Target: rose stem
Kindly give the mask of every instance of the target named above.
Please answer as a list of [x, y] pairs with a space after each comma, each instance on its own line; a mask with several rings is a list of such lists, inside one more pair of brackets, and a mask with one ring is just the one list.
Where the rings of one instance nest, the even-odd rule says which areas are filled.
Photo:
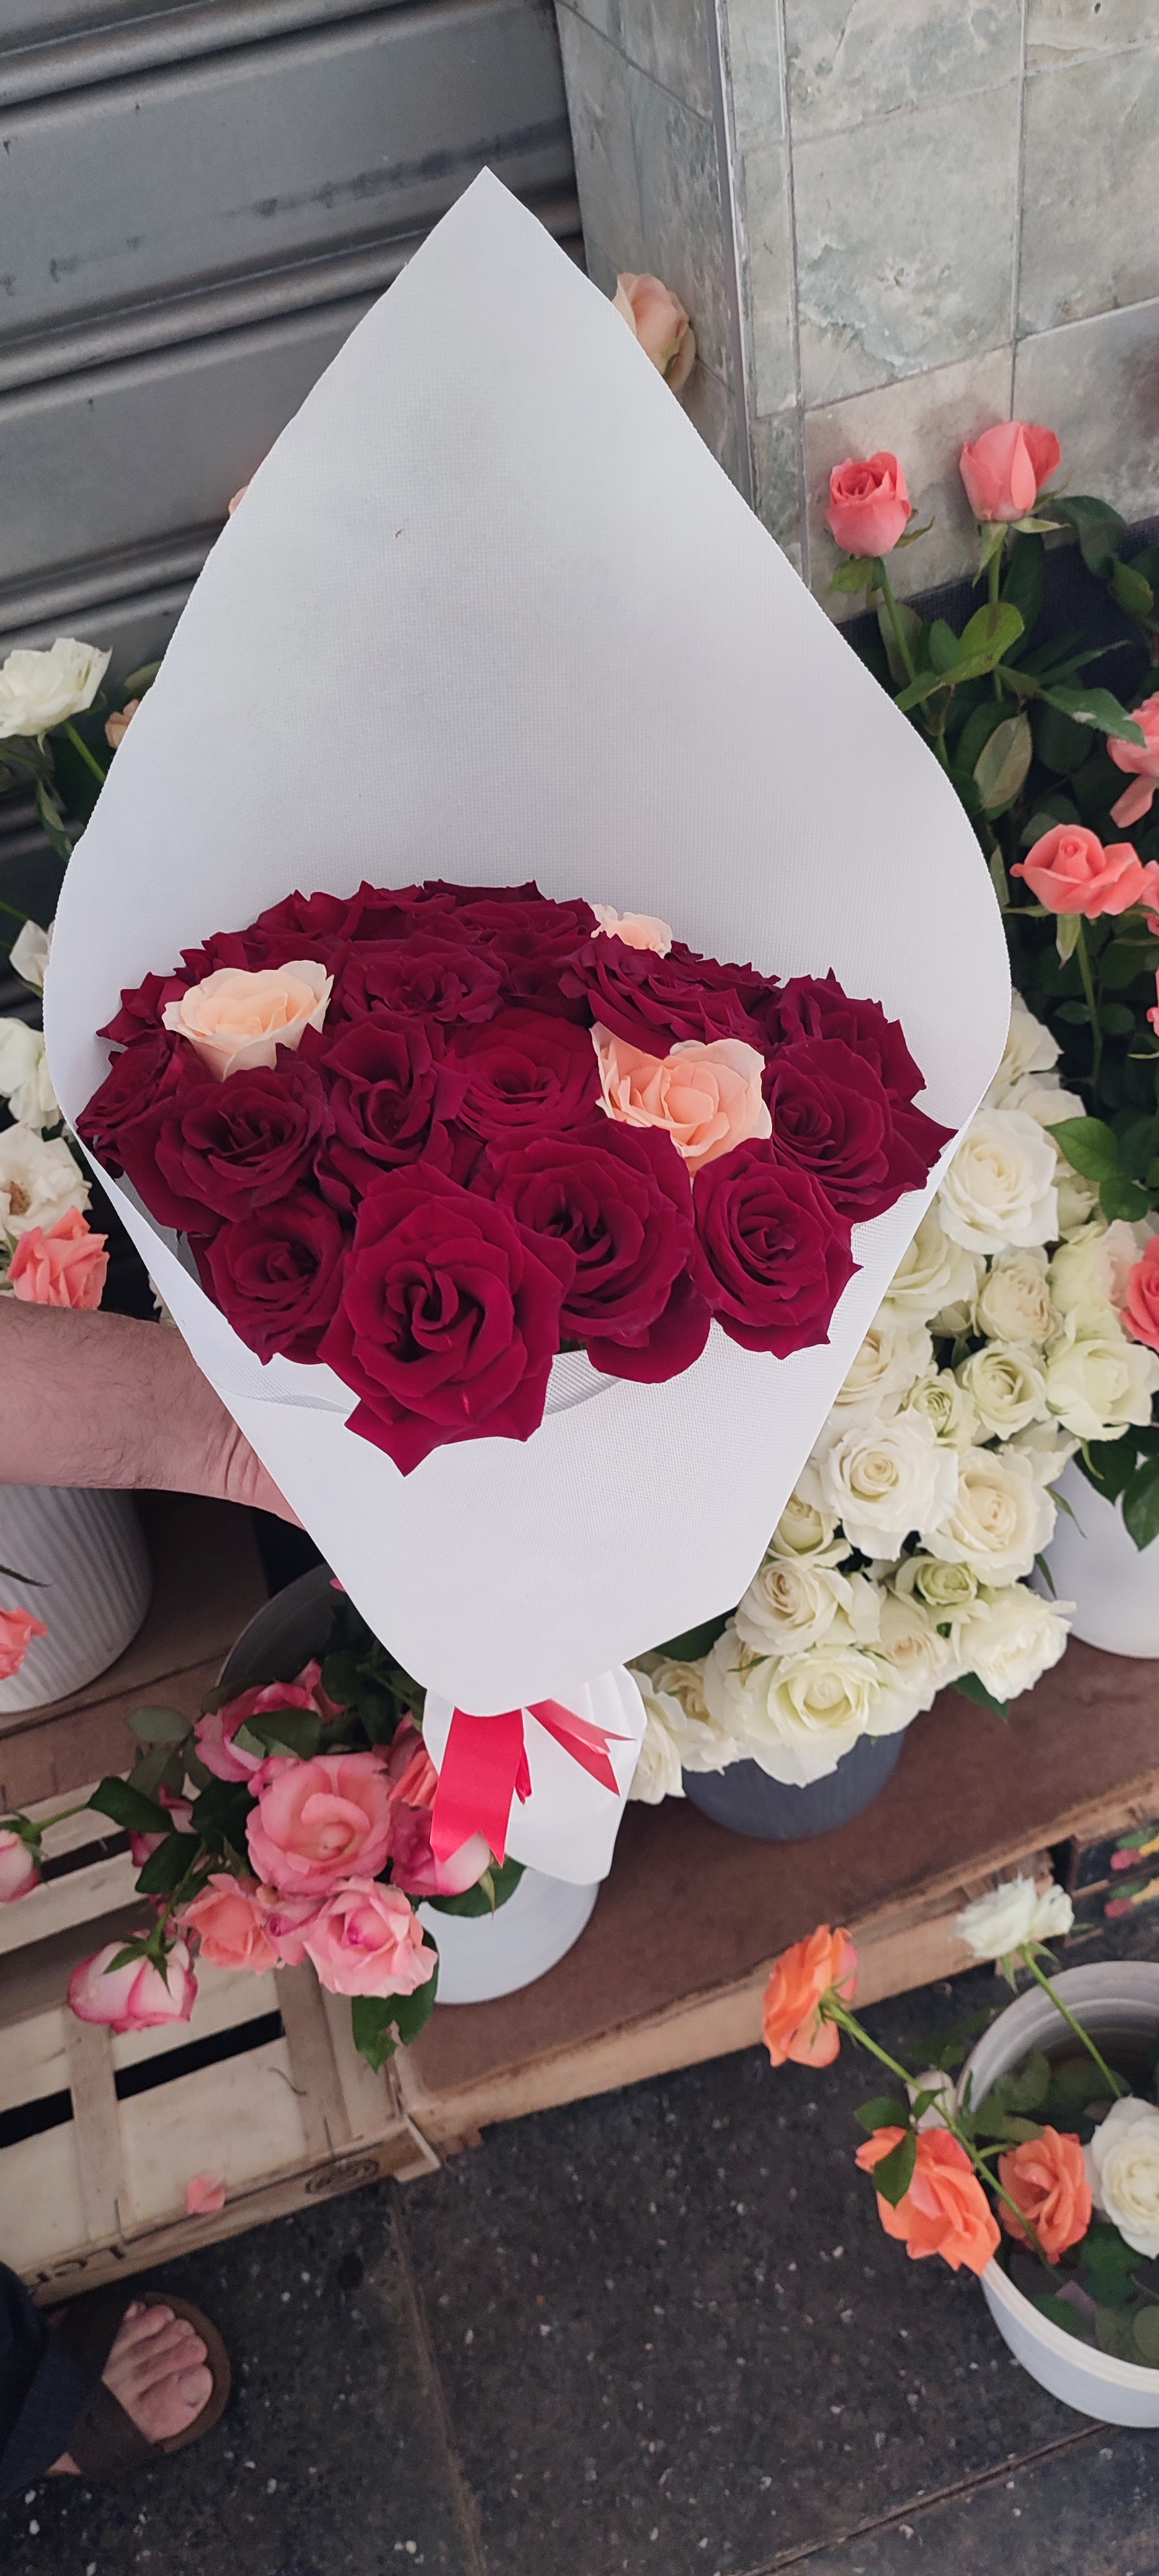
[[1102, 1042], [1095, 991], [1085, 931], [1085, 924], [1080, 915], [1076, 947], [1084, 989], [1090, 1013], [1093, 1047], [1092, 1088], [1097, 1087], [1101, 1064]]
[[66, 721], [61, 728], [73, 747], [102, 787], [105, 782], [108, 773], [102, 769], [88, 746], [79, 734], [71, 721]]
[[883, 558], [878, 557], [880, 583], [898, 651], [911, 682], [916, 679], [916, 668], [908, 641], [901, 620], [898, 605]]
[[1021, 1954], [1023, 1963], [1050, 1999], [1061, 2016], [1081, 2042], [1106, 2080], [1114, 2098], [1123, 2098], [1129, 2094], [1129, 2086], [1113, 2074], [1105, 2062], [1088, 2033], [1071, 2013], [1049, 1980], [1043, 1973], [1030, 1953], [1025, 1950]]
[[[997, 2177], [989, 2172], [973, 2143], [961, 2129], [955, 2117], [940, 2107], [939, 2115], [947, 2129], [966, 2153], [974, 2169], [1012, 2212], [1040, 2258], [1046, 2263], [1048, 2257], [1028, 2217]], [[852, 2037], [857, 2040], [908, 2087], [912, 2079], [907, 2072], [871, 2039], [857, 2020], [841, 2005], [831, 2002], [825, 2007], [825, 2017], [834, 2021]]]

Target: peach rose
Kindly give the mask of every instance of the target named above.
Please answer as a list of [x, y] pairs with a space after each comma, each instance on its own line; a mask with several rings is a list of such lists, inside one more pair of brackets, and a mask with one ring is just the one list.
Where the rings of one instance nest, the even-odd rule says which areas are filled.
[[308, 1026], [321, 1030], [334, 981], [319, 962], [299, 959], [275, 970], [220, 969], [166, 1005], [161, 1017], [164, 1027], [187, 1038], [211, 1072], [221, 1081], [236, 1070], [275, 1066], [278, 1047], [296, 1051]]
[[33, 1638], [48, 1636], [49, 1630], [45, 1624], [22, 1610], [0, 1610], [0, 1680], [12, 1678], [21, 1668]]
[[846, 2004], [852, 2004], [856, 1994], [857, 1955], [846, 1930], [820, 1926], [811, 1935], [791, 1947], [774, 1964], [764, 1998], [763, 2031], [773, 2065], [791, 2061], [816, 2067], [835, 2060], [840, 2046], [837, 2026], [822, 2016], [821, 2007], [826, 1996], [835, 1995]]
[[7, 1274], [7, 1284], [17, 1299], [54, 1307], [90, 1311], [99, 1307], [108, 1269], [107, 1236], [92, 1232], [80, 1210], [72, 1206], [47, 1230], [35, 1225], [21, 1234]]
[[69, 1982], [68, 1999], [72, 2012], [83, 2021], [107, 2025], [116, 2033], [153, 2028], [190, 2019], [198, 1990], [187, 1947], [179, 1940], [167, 1954], [166, 1977], [148, 1959], [136, 1958], [111, 1973], [110, 1964], [123, 1944], [113, 1941], [78, 1966]]
[[664, 1128], [692, 1174], [750, 1137], [767, 1138], [772, 1132], [771, 1116], [762, 1091], [763, 1058], [757, 1049], [737, 1039], [679, 1042], [663, 1060], [647, 1054], [614, 1035], [605, 1025], [596, 1021], [590, 1033], [598, 1058], [603, 1097], [600, 1105], [610, 1117], [633, 1126]]
[[248, 1690], [195, 1721], [194, 1730], [199, 1758], [218, 1779], [234, 1782], [251, 1779], [268, 1758], [267, 1753], [253, 1753], [235, 1744], [234, 1737], [249, 1718], [282, 1709], [304, 1709], [320, 1715], [315, 1694], [303, 1675], [296, 1684], [273, 1683]]
[[1159, 1235], [1152, 1235], [1141, 1257], [1129, 1273], [1126, 1298], [1120, 1319], [1126, 1331], [1136, 1340], [1159, 1352]]
[[1159, 902], [1159, 863], [1142, 864], [1130, 842], [1103, 845], [1096, 832], [1082, 825], [1058, 824], [1044, 834], [1010, 873], [1024, 879], [1038, 900], [1055, 914], [1078, 914], [1093, 920], [1106, 913], [1116, 915], [1141, 902]]
[[1109, 737], [1106, 746], [1112, 760], [1121, 771], [1133, 776], [1135, 783], [1126, 790], [1111, 809], [1112, 820], [1122, 828], [1130, 828], [1149, 811], [1159, 779], [1159, 694], [1154, 694], [1129, 712], [1146, 737], [1144, 746], [1136, 745], [1120, 737]]
[[830, 477], [830, 500], [824, 516], [837, 545], [850, 555], [862, 558], [880, 557], [893, 549], [904, 532], [912, 512], [903, 469], [895, 455], [882, 450], [867, 460], [847, 459], [832, 470]]
[[697, 349], [688, 314], [680, 299], [652, 275], [618, 274], [614, 308], [626, 321], [643, 349], [674, 392], [680, 393], [692, 370]]
[[389, 1844], [392, 1803], [386, 1760], [379, 1751], [318, 1756], [307, 1761], [271, 1756], [253, 1780], [260, 1802], [246, 1823], [249, 1854], [257, 1876], [286, 1894], [324, 1896], [354, 1871], [372, 1880], [385, 1863]]
[[193, 2216], [217, 2214], [224, 2208], [226, 2197], [226, 2190], [223, 2182], [209, 2174], [201, 2174], [191, 2178], [187, 2184], [185, 2193], [187, 2214]]
[[615, 936], [629, 946], [639, 950], [648, 950], [665, 957], [671, 950], [673, 934], [670, 925], [660, 918], [636, 913], [618, 914], [612, 906], [595, 904], [591, 907], [597, 916], [598, 928], [594, 935]]
[[17, 1833], [9, 1829], [0, 1829], [0, 1904], [16, 1901], [28, 1893], [40, 1880], [40, 1872], [34, 1848]]
[[225, 1872], [212, 1873], [204, 1889], [192, 1903], [182, 1909], [179, 1919], [183, 1932], [197, 1935], [203, 1956], [212, 1963], [230, 1969], [248, 1969], [259, 1973], [278, 1964], [278, 1951], [269, 1935], [266, 1914], [255, 1888]]
[[430, 1809], [397, 1803], [391, 1833], [392, 1883], [413, 1897], [454, 1896], [474, 1886], [493, 1860], [490, 1848], [484, 1836], [475, 1832], [444, 1862], [433, 1853]]
[[437, 1951], [424, 1943], [422, 1926], [404, 1894], [359, 1876], [337, 1888], [323, 1907], [305, 1945], [322, 1985], [338, 1995], [411, 1995], [432, 1976], [437, 1964]]
[[1011, 523], [1029, 514], [1039, 493], [1061, 460], [1061, 446], [1054, 432], [1039, 425], [1010, 421], [998, 424], [961, 448], [959, 468], [971, 508], [979, 521]]
[[[917, 2135], [915, 2168], [909, 2188], [895, 2208], [878, 2194], [878, 2214], [886, 2234], [907, 2244], [911, 2260], [940, 2253], [955, 2272], [963, 2266], [978, 2274], [984, 2273], [1000, 2242], [1000, 2231], [964, 2148], [945, 2129], [935, 2128]], [[859, 2169], [871, 2172], [908, 2134], [900, 2128], [890, 2127], [875, 2132], [855, 2153]]]
[[321, 1899], [315, 1895], [295, 1896], [282, 1893], [269, 1884], [258, 1889], [258, 1902], [262, 1912], [264, 1932], [277, 1953], [278, 1964], [292, 1966], [301, 1965], [306, 1955], [306, 1940], [321, 1910]]
[[[1092, 2193], [1086, 2170], [1082, 2145], [1076, 2134], [1060, 2134], [1046, 2125], [1038, 2138], [1025, 2140], [998, 2158], [998, 2174], [1003, 2187], [1024, 2213], [1050, 2263], [1057, 2263], [1060, 2255], [1084, 2236], [1092, 2218]], [[998, 2204], [1002, 2227], [1018, 2241], [1029, 2246], [1031, 2239], [1006, 2203]]]
[[128, 702], [122, 710], [113, 712], [106, 721], [104, 729], [107, 743], [114, 752], [118, 750], [141, 703], [137, 697]]

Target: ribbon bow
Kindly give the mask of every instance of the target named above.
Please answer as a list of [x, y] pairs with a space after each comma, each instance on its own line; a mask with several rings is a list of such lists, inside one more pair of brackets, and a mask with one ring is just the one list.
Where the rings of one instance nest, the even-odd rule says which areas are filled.
[[[432, 1813], [432, 1849], [437, 1860], [447, 1861], [474, 1832], [482, 1833], [499, 1863], [503, 1864], [513, 1799], [525, 1802], [532, 1792], [524, 1735], [523, 1707], [484, 1717], [454, 1708]], [[609, 1743], [628, 1739], [585, 1720], [553, 1700], [528, 1704], [530, 1713], [588, 1774], [617, 1795], [619, 1789], [608, 1751]]]

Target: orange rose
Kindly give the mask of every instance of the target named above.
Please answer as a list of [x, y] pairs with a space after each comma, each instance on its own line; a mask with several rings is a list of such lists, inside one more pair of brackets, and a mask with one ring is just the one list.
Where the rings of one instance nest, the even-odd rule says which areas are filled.
[[687, 311], [679, 299], [654, 276], [625, 273], [618, 276], [614, 308], [627, 321], [639, 343], [674, 392], [679, 392], [687, 381], [695, 361], [696, 345]]
[[[1081, 2143], [1075, 2134], [1060, 2134], [1047, 2125], [1038, 2138], [1024, 2141], [998, 2159], [998, 2171], [1002, 2186], [1023, 2211], [1050, 2263], [1084, 2236], [1091, 2220], [1093, 2203]], [[1002, 2225], [1019, 2243], [1030, 2244], [1030, 2237], [1006, 2204], [998, 2205]]]
[[846, 1930], [821, 1925], [810, 1936], [791, 1947], [774, 1964], [764, 1999], [763, 2032], [773, 2065], [791, 2061], [813, 2067], [834, 2061], [840, 2048], [837, 2025], [822, 2017], [821, 2006], [827, 1995], [835, 1994], [848, 2005], [856, 1995], [857, 1955]]
[[726, 1038], [707, 1043], [680, 1041], [663, 1060], [635, 1048], [597, 1021], [590, 1032], [598, 1057], [602, 1092], [601, 1106], [610, 1117], [636, 1127], [663, 1127], [694, 1175], [699, 1168], [751, 1137], [768, 1138], [772, 1129], [771, 1115], [762, 1092], [763, 1059], [758, 1050], [741, 1040]]
[[[916, 2163], [909, 2188], [895, 2207], [878, 2194], [878, 2211], [885, 2233], [907, 2244], [911, 2260], [939, 2253], [955, 2271], [964, 2265], [979, 2275], [985, 2271], [1000, 2242], [1000, 2231], [964, 2148], [943, 2129], [931, 2129], [916, 2136]], [[900, 2143], [906, 2132], [896, 2126], [876, 2131], [857, 2152], [855, 2161], [861, 2170], [870, 2172]]]
[[275, 1067], [278, 1047], [297, 1050], [307, 1026], [321, 1029], [334, 980], [317, 961], [297, 960], [276, 969], [253, 971], [231, 968], [219, 969], [166, 1005], [162, 1015], [163, 1026], [185, 1037], [218, 1081], [236, 1070]]
[[34, 1225], [21, 1235], [7, 1274], [7, 1285], [18, 1299], [66, 1309], [92, 1311], [100, 1305], [108, 1269], [107, 1238], [92, 1231], [80, 1211], [73, 1206], [47, 1230]]

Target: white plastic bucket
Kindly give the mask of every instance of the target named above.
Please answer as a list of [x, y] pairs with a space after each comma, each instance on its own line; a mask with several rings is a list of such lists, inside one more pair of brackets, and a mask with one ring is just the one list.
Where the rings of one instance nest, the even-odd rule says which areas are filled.
[[149, 1604], [153, 1579], [150, 1557], [130, 1494], [88, 1489], [0, 1486], [0, 1564], [32, 1579], [26, 1583], [0, 1573], [0, 1608], [24, 1610], [47, 1625], [47, 1637], [33, 1639], [19, 1671], [0, 1683], [0, 1717], [37, 1708], [72, 1694], [108, 1668], [125, 1650], [140, 1627]]
[[1070, 1625], [1072, 1635], [1109, 1653], [1159, 1660], [1159, 1537], [1140, 1552], [1126, 1529], [1119, 1504], [1100, 1494], [1072, 1460], [1058, 1482], [1058, 1494], [1071, 1510], [1061, 1512], [1046, 1556], [1058, 1599], [1077, 1604]]
[[599, 1885], [578, 1885], [526, 1868], [512, 1896], [493, 1914], [472, 1917], [451, 1915], [425, 1904], [418, 1908], [421, 1921], [438, 1944], [440, 1956], [438, 2005], [467, 2005], [496, 1999], [525, 1988], [553, 1968], [578, 1939], [593, 1912]]
[[[1134, 2427], [1159, 2427], [1159, 2370], [1123, 2361], [1082, 2343], [1041, 2315], [1016, 2287], [995, 2259], [982, 2277], [982, 2288], [991, 2314], [1009, 2348], [1030, 2374], [1067, 2406], [1098, 2420]], [[1053, 1981], [1068, 2007], [1097, 2040], [1101, 2030], [1133, 2030], [1151, 2040], [1159, 2029], [1159, 1966], [1141, 1963], [1116, 1963], [1064, 1971]], [[973, 2104], [977, 2108], [1000, 2075], [1016, 2066], [1026, 2055], [1067, 2035], [1067, 2026], [1042, 1990], [1034, 1986], [1002, 2014], [972, 2052], [959, 2083], [959, 2101], [969, 2077]]]

